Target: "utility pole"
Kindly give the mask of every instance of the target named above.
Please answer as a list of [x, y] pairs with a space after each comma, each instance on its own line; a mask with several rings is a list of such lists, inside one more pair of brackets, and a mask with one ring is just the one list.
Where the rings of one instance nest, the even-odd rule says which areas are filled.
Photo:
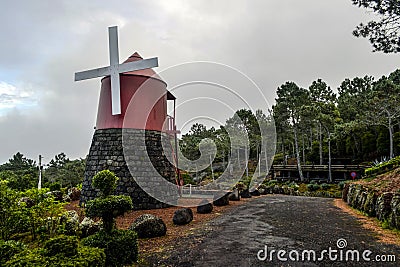
[[210, 165], [212, 177], [213, 183], [214, 181], [214, 174], [213, 170], [212, 159], [211, 155], [209, 156], [210, 160]]
[[247, 149], [247, 145], [245, 148], [245, 156], [246, 170], [246, 176], [248, 177], [249, 176], [248, 169], [248, 162], [249, 158], [248, 160]]
[[42, 184], [42, 157], [43, 156], [39, 155], [39, 177], [38, 184], [38, 188], [40, 191]]

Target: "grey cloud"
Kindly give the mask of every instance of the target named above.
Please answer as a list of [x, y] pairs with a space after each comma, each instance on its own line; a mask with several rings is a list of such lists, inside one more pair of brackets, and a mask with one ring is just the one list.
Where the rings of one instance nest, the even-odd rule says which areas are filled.
[[[270, 103], [274, 101], [276, 88], [288, 80], [292, 80], [305, 87], [309, 86], [314, 79], [323, 78], [335, 89], [345, 77], [371, 75], [378, 76], [392, 72], [398, 65], [398, 55], [372, 54], [368, 41], [351, 37], [351, 30], [361, 21], [366, 21], [367, 15], [348, 0], [322, 1], [318, 0], [218, 1], [80, 1], [74, 0], [48, 1], [10, 1], [0, 12], [0, 28], [6, 41], [0, 42], [0, 78], [15, 79], [32, 85], [35, 94], [40, 96], [38, 104], [31, 112], [22, 112], [18, 109], [13, 110], [6, 116], [0, 117], [0, 164], [19, 151], [33, 158], [42, 153], [48, 161], [56, 154], [63, 151], [70, 157], [84, 157], [88, 151], [95, 123], [100, 85], [100, 79], [75, 83], [73, 79], [73, 72], [108, 65], [107, 26], [119, 25], [120, 49], [121, 62], [137, 50], [143, 57], [159, 56], [159, 71], [183, 62], [198, 60], [217, 61], [234, 67], [244, 72], [260, 86]], [[175, 92], [179, 103], [199, 96], [197, 90]], [[195, 117], [202, 108], [185, 109], [185, 114], [177, 114], [180, 127], [190, 116]], [[217, 106], [207, 111], [223, 117], [225, 110]], [[256, 97], [250, 94], [245, 97], [252, 99], [256, 107], [264, 104]], [[186, 75], [184, 71], [171, 78], [179, 81], [179, 75]], [[225, 97], [222, 93], [214, 97]]]

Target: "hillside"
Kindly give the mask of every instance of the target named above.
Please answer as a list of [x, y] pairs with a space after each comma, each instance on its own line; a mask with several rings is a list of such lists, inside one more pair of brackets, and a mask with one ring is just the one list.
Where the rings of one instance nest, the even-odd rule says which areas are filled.
[[393, 193], [400, 192], [400, 167], [398, 167], [393, 170], [391, 170], [387, 172], [376, 176], [377, 177], [368, 178], [356, 181], [355, 184], [360, 184], [369, 189], [375, 191], [380, 194], [386, 192], [391, 192]]

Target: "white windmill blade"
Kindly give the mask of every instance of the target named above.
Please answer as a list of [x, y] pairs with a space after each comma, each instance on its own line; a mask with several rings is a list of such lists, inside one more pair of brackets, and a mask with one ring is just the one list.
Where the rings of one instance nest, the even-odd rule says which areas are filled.
[[110, 64], [111, 66], [120, 64], [119, 63], [119, 59], [118, 44], [118, 35], [117, 26], [112, 26], [114, 27], [109, 27], [109, 46]]
[[110, 67], [103, 67], [101, 68], [78, 72], [75, 73], [75, 81], [79, 81], [89, 79], [105, 76], [110, 75]]
[[120, 89], [120, 77], [118, 72], [117, 71], [116, 75], [111, 75], [111, 101], [112, 111], [112, 115], [117, 115], [121, 114], [121, 108]]
[[158, 58], [152, 58], [148, 59], [145, 59], [137, 61], [128, 62], [123, 64], [120, 64], [118, 67], [119, 72], [122, 73], [127, 72], [144, 69], [156, 67], [158, 67]]

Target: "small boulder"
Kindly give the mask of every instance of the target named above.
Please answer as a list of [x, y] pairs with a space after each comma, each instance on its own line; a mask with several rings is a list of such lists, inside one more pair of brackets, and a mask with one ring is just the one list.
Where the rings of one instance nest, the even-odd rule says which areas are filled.
[[94, 234], [98, 232], [102, 229], [102, 223], [100, 222], [95, 222], [91, 219], [87, 217], [85, 217], [80, 224], [79, 227], [81, 231], [81, 238], [87, 237]]
[[238, 189], [235, 188], [229, 195], [229, 200], [232, 201], [240, 201], [240, 195]]
[[176, 225], [184, 225], [190, 223], [193, 219], [193, 213], [191, 209], [189, 208], [183, 208], [176, 210], [174, 213], [173, 219], [173, 223]]
[[67, 235], [76, 235], [79, 229], [79, 217], [77, 212], [73, 210], [69, 211], [68, 211], [62, 215], [61, 220], [60, 222], [64, 224], [65, 226], [65, 230]]
[[229, 196], [230, 192], [226, 193], [222, 193], [214, 195], [213, 205], [216, 206], [224, 206], [229, 205]]
[[388, 218], [391, 212], [391, 203], [393, 196], [393, 194], [391, 193], [383, 193], [382, 195], [378, 197], [376, 204], [376, 214], [377, 218], [381, 221], [383, 221]]
[[254, 189], [256, 190], [252, 190], [250, 193], [251, 196], [260, 196], [261, 195], [258, 189]]
[[149, 238], [158, 237], [166, 235], [167, 229], [165, 224], [162, 219], [154, 215], [150, 214], [144, 214], [140, 216], [130, 225], [129, 229], [134, 231], [137, 232], [139, 238]]
[[258, 191], [259, 191], [261, 195], [266, 195], [267, 193], [266, 189], [264, 188], [259, 188]]
[[400, 193], [399, 195], [398, 193], [394, 195], [391, 202], [391, 213], [389, 217], [389, 222], [391, 226], [396, 228], [399, 229], [400, 229]]
[[240, 195], [243, 199], [244, 198], [251, 198], [251, 195], [248, 189], [244, 190], [240, 193]]
[[211, 213], [213, 209], [213, 205], [208, 201], [204, 199], [200, 203], [198, 207], [197, 205], [197, 213], [204, 214]]

